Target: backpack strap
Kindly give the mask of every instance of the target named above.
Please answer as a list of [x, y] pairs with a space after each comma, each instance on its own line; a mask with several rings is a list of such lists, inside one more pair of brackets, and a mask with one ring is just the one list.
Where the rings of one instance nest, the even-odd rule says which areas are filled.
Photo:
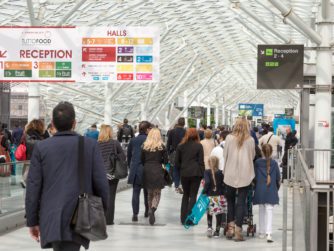
[[270, 141], [270, 140], [274, 134], [272, 134], [269, 138], [267, 142], [267, 145]]

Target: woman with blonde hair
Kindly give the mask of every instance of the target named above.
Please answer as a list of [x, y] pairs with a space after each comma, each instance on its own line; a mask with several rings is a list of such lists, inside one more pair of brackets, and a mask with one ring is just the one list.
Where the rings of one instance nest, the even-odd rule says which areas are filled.
[[143, 171], [143, 186], [148, 192], [149, 217], [149, 221], [150, 225], [154, 225], [155, 221], [155, 212], [159, 204], [161, 196], [161, 191], [164, 187], [166, 185], [164, 177], [164, 173], [163, 166], [168, 163], [168, 156], [167, 151], [165, 147], [161, 138], [161, 134], [159, 129], [154, 128], [149, 131], [147, 138], [142, 147], [141, 160], [144, 168]]
[[110, 158], [111, 154], [116, 154], [121, 160], [125, 161], [126, 157], [120, 144], [118, 141], [113, 139], [113, 133], [112, 129], [110, 125], [102, 124], [101, 127], [98, 139], [98, 143], [100, 147], [101, 154], [103, 159], [105, 168], [107, 173], [107, 177], [109, 182], [109, 196], [108, 205], [106, 213], [106, 221], [107, 225], [114, 225], [114, 220], [115, 200], [117, 188], [119, 180], [115, 178], [114, 173], [115, 170], [110, 166]]
[[202, 144], [204, 153], [204, 158], [205, 168], [206, 170], [210, 169], [210, 167], [208, 163], [208, 160], [210, 156], [212, 151], [218, 143], [216, 142], [215, 138], [212, 138], [213, 133], [212, 130], [208, 129], [207, 128], [204, 132], [204, 139], [199, 142]]
[[[254, 140], [251, 136], [248, 121], [244, 118], [238, 118], [233, 128], [232, 134], [227, 136], [224, 149], [224, 158], [225, 162], [224, 167], [224, 182], [226, 185], [226, 191], [225, 195], [228, 203], [228, 212], [227, 216], [228, 226], [228, 231], [226, 235], [228, 239], [232, 239], [233, 235], [235, 241], [243, 241], [244, 239], [242, 233], [242, 224], [244, 216], [244, 209], [248, 191], [251, 183], [255, 176], [253, 162], [255, 155], [255, 144]], [[237, 204], [236, 202], [236, 194], [238, 194]]]

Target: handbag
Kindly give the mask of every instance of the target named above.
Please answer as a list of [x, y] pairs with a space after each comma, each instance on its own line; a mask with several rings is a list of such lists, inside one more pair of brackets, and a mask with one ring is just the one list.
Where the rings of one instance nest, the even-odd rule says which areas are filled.
[[112, 165], [111, 171], [114, 174], [110, 173], [111, 176], [114, 176], [115, 179], [123, 179], [127, 177], [128, 175], [127, 161], [120, 157], [120, 156], [117, 152], [117, 148], [115, 142], [114, 144], [114, 153], [111, 154], [109, 158], [110, 162], [111, 167]]
[[25, 161], [27, 159], [26, 152], [26, 145], [23, 143], [21, 143], [17, 148], [15, 152], [15, 159], [19, 161]]
[[[163, 167], [164, 177], [165, 184], [168, 186], [171, 186], [173, 183], [173, 178], [172, 178], [170, 170], [172, 169], [170, 169], [170, 165], [171, 164], [166, 164], [166, 167]], [[167, 166], [169, 165], [169, 167]]]
[[78, 234], [87, 239], [92, 241], [105, 240], [108, 236], [106, 230], [106, 222], [102, 200], [101, 198], [87, 193], [84, 190], [84, 180], [85, 176], [84, 169], [84, 137], [79, 135], [79, 139], [78, 170], [79, 176], [80, 194], [78, 200], [77, 206], [73, 214], [71, 223], [73, 231]]

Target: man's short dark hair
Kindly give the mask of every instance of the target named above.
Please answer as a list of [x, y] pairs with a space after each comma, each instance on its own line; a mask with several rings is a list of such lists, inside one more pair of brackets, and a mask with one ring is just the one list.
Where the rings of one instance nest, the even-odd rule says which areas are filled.
[[142, 121], [141, 123], [140, 121], [139, 128], [139, 132], [142, 133], [146, 133], [148, 129], [152, 127], [151, 123], [147, 121]]
[[96, 124], [94, 124], [90, 127], [93, 128], [97, 128]]
[[58, 132], [64, 131], [68, 131], [72, 129], [73, 124], [75, 120], [75, 112], [74, 108], [72, 104], [68, 102], [60, 102], [53, 110], [52, 114], [53, 116], [53, 123]]
[[274, 128], [270, 126], [269, 128], [268, 126], [268, 131], [270, 132], [274, 132]]
[[125, 118], [123, 121], [124, 124], [128, 124], [128, 119]]
[[185, 118], [184, 117], [180, 117], [178, 120], [178, 125], [184, 127], [185, 125]]

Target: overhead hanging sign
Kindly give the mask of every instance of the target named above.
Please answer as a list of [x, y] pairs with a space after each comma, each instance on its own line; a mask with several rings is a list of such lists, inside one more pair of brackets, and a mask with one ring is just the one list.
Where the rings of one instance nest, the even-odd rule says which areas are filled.
[[81, 62], [80, 81], [85, 82], [97, 81], [116, 82], [158, 82], [160, 77], [159, 67], [160, 53], [160, 35], [158, 27], [81, 27], [77, 29], [81, 35], [81, 47], [82, 55]]
[[249, 116], [258, 117], [262, 117], [264, 113], [264, 105], [262, 104], [248, 104], [240, 103], [239, 106], [239, 116]]
[[0, 27], [0, 82], [74, 82], [79, 76], [76, 75], [79, 69], [77, 60], [79, 56], [76, 41], [77, 40], [75, 27]]
[[302, 87], [303, 79], [304, 53], [304, 45], [258, 45], [258, 58], [257, 81], [257, 89], [294, 89], [297, 87]]
[[155, 27], [0, 27], [0, 82], [7, 82], [124, 82], [158, 82], [160, 78], [159, 66], [160, 56], [160, 36], [159, 29]]

